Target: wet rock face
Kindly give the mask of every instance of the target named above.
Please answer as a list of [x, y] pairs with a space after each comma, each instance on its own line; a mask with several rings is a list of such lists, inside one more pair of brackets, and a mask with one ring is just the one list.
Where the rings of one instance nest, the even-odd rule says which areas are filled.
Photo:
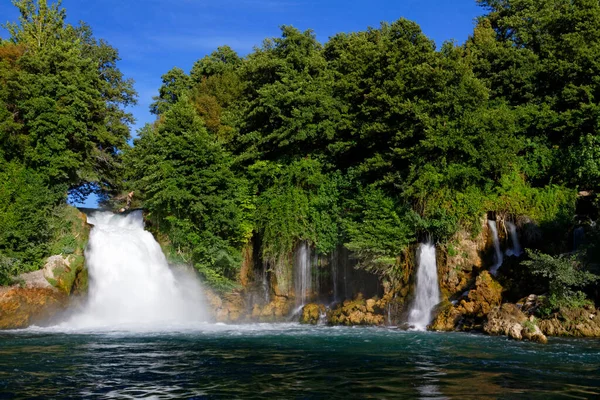
[[492, 308], [499, 305], [502, 299], [502, 286], [496, 281], [495, 281], [487, 271], [483, 271], [477, 278], [474, 290], [469, 291], [468, 298], [467, 300], [461, 300], [460, 306], [467, 312], [465, 313], [478, 318], [483, 318], [490, 312]]
[[263, 306], [256, 304], [253, 307], [251, 318], [253, 321], [268, 322], [276, 322], [285, 320], [293, 310], [293, 302], [286, 297], [280, 296], [274, 296], [270, 302]]
[[478, 272], [484, 265], [482, 257], [486, 248], [486, 239], [484, 233], [486, 230], [485, 220], [482, 220], [482, 225], [480, 233], [477, 237], [473, 238], [468, 232], [464, 231], [458, 232], [453, 239], [446, 245], [445, 250], [438, 261], [438, 265], [440, 265], [440, 284], [442, 292], [448, 297], [464, 291], [472, 281]]
[[347, 300], [327, 314], [327, 320], [330, 325], [383, 325], [385, 321], [383, 313], [382, 300], [378, 300], [374, 298], [365, 300], [360, 292], [359, 295], [353, 300]]
[[439, 307], [439, 312], [431, 326], [432, 330], [447, 331], [480, 328], [486, 317], [493, 308], [501, 305], [502, 295], [502, 288], [500, 284], [492, 278], [488, 271], [484, 271], [476, 278], [475, 288], [469, 291], [467, 296], [461, 300], [458, 304], [454, 305], [448, 302], [442, 303]]

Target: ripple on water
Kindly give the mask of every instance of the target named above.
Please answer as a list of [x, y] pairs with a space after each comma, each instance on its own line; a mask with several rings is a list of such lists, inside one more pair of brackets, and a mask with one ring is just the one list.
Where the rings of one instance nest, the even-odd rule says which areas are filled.
[[579, 398], [600, 397], [600, 341], [552, 339], [547, 346], [473, 334], [414, 332], [380, 328], [310, 327], [294, 324], [251, 324], [247, 325], [201, 324], [193, 326], [170, 327], [162, 332], [143, 330], [80, 331], [42, 328], [0, 333], [0, 398], [78, 398], [86, 396], [97, 398], [233, 398], [388, 398], [392, 397], [473, 399], [485, 397], [500, 398], [544, 398], [560, 396]]

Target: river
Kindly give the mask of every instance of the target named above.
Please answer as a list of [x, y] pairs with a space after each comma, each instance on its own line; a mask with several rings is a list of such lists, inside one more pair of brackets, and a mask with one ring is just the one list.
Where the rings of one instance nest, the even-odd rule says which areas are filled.
[[261, 398], [338, 399], [390, 398], [465, 399], [495, 398], [507, 399], [600, 398], [600, 341], [551, 338], [548, 345], [512, 341], [505, 338], [461, 333], [414, 332], [383, 328], [306, 326], [295, 324], [264, 324], [242, 325], [200, 324], [186, 327], [170, 327], [162, 331], [122, 332], [73, 330], [53, 328], [0, 332], [0, 398], [76, 398], [89, 397], [105, 399], [122, 398], [191, 398], [202, 399]]

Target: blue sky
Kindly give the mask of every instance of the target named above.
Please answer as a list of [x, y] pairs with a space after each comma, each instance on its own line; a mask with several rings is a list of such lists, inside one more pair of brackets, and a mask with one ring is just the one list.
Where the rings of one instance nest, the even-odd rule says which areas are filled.
[[[424, 33], [440, 45], [446, 40], [454, 40], [462, 44], [472, 32], [475, 18], [485, 12], [472, 0], [372, 0], [368, 1], [340, 0], [323, 1], [313, 0], [89, 0], [62, 0], [69, 22], [75, 24], [81, 20], [89, 24], [98, 38], [103, 38], [119, 50], [122, 60], [118, 66], [126, 77], [134, 78], [139, 96], [138, 105], [131, 109], [136, 119], [132, 134], [140, 127], [154, 119], [147, 109], [161, 84], [160, 76], [176, 65], [188, 72], [195, 61], [222, 45], [227, 44], [244, 56], [267, 37], [279, 36], [279, 25], [292, 25], [302, 30], [313, 29], [322, 43], [338, 32], [350, 32], [378, 26], [383, 21], [391, 22], [403, 17], [418, 22]], [[0, 22], [17, 21], [18, 13], [9, 0], [0, 0]], [[0, 36], [7, 38], [7, 32], [0, 29]]]

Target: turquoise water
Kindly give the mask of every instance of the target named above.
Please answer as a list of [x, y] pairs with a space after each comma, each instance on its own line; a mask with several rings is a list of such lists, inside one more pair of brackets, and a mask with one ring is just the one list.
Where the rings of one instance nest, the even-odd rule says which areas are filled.
[[238, 326], [209, 325], [169, 332], [62, 332], [58, 330], [29, 330], [0, 333], [0, 398], [193, 398], [273, 398], [277, 399], [302, 398], [350, 399], [383, 398], [471, 399], [490, 398], [511, 399], [600, 398], [600, 341], [553, 339], [547, 345], [510, 341], [504, 338], [468, 334], [413, 332], [375, 328], [350, 328], [306, 327], [294, 324], [266, 325]]

